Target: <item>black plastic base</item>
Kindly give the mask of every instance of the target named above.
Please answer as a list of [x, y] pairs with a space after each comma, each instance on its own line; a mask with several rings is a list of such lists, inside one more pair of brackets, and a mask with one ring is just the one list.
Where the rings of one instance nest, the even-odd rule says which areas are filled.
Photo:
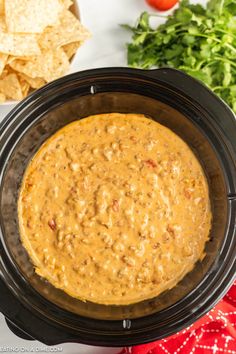
[[5, 319], [6, 323], [8, 327], [14, 334], [23, 339], [33, 341], [34, 339], [26, 333], [13, 324], [11, 321], [6, 318]]

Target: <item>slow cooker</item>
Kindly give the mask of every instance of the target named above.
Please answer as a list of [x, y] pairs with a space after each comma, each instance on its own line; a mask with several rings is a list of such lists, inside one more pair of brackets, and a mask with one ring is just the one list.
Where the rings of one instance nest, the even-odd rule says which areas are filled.
[[[236, 264], [236, 118], [226, 104], [201, 83], [181, 72], [173, 69], [162, 69], [147, 71], [125, 68], [105, 68], [76, 73], [55, 81], [36, 91], [16, 106], [5, 118], [0, 127], [0, 234], [1, 238], [0, 277], [0, 309], [6, 318], [8, 325], [17, 335], [30, 339], [36, 339], [48, 345], [53, 345], [66, 342], [75, 342], [105, 346], [128, 346], [153, 341], [170, 335], [188, 326], [202, 316], [217, 303], [226, 292], [235, 278]], [[58, 129], [72, 121], [91, 115], [110, 112], [131, 113], [143, 113], [171, 129], [189, 145], [198, 157], [208, 178], [213, 215], [212, 230], [205, 249], [206, 256], [177, 286], [155, 298], [127, 306], [106, 306], [74, 299], [36, 275], [28, 256], [20, 241], [17, 216], [17, 201], [19, 189], [26, 166], [41, 144]]]

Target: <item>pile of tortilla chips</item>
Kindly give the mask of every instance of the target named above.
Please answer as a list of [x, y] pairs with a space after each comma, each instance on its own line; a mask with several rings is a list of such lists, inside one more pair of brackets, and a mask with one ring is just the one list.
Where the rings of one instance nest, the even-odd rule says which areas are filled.
[[0, 0], [0, 103], [9, 99], [20, 100], [24, 98], [29, 92], [42, 86], [46, 83], [58, 78], [62, 76], [68, 72], [71, 59], [80, 46], [90, 35], [70, 9], [73, 4], [72, 0]]

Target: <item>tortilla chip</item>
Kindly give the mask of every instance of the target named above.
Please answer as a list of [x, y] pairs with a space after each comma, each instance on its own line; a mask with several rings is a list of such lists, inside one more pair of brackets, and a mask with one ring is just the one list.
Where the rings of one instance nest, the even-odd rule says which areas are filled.
[[34, 78], [30, 77], [29, 76], [22, 73], [20, 73], [19, 76], [27, 82], [32, 88], [37, 89], [43, 86], [44, 84], [45, 86], [45, 80], [42, 80], [44, 79], [38, 77]]
[[70, 8], [73, 4], [73, 1], [71, 0], [60, 0], [61, 6], [62, 4], [63, 9], [67, 9], [66, 10]]
[[62, 76], [68, 71], [69, 67], [69, 61], [63, 49], [59, 48], [52, 51], [43, 52], [42, 55], [37, 56], [33, 57], [30, 61], [26, 61], [18, 59], [9, 64], [13, 69], [28, 76], [32, 78], [39, 78], [37, 77], [43, 78], [47, 83]]
[[[7, 64], [9, 64], [13, 61], [16, 60], [16, 57], [9, 55], [7, 60]], [[22, 58], [22, 57], [21, 56], [21, 58]]]
[[81, 42], [75, 42], [67, 44], [62, 47], [66, 54], [69, 60], [74, 56], [77, 51], [79, 47], [83, 44], [82, 40]]
[[6, 30], [7, 30], [5, 21], [4, 17], [0, 14], [0, 32], [6, 32]]
[[0, 0], [0, 103], [7, 99], [20, 100], [26, 96], [32, 89], [37, 89], [50, 82], [66, 74], [69, 70], [70, 61], [73, 57], [78, 49], [86, 39], [90, 37], [90, 33], [83, 27], [78, 19], [72, 12], [76, 12], [76, 5], [74, 0]]
[[14, 69], [13, 69], [7, 64], [4, 69], [1, 76], [0, 75], [0, 79], [1, 79], [6, 76], [10, 74], [11, 73], [15, 73]]
[[62, 7], [59, 0], [5, 0], [5, 11], [6, 21], [7, 27], [9, 32], [20, 33], [41, 33], [47, 26], [54, 25], [58, 22], [59, 17]]
[[5, 67], [1, 75], [0, 76], [0, 80], [6, 77], [9, 73], [8, 67]]
[[29, 83], [27, 82], [18, 75], [19, 80], [20, 84], [23, 97], [26, 97], [29, 91], [30, 87]]
[[23, 56], [28, 55], [30, 56], [35, 55], [39, 55], [41, 52], [39, 47], [37, 43], [36, 36], [31, 34], [12, 34], [8, 33], [0, 32], [0, 52], [6, 54], [10, 54], [16, 56]]
[[0, 0], [0, 15], [3, 15], [4, 13], [4, 0]]
[[44, 32], [44, 33], [39, 36], [38, 42], [41, 48], [47, 50], [60, 47], [67, 44], [74, 42], [83, 41], [90, 37], [89, 31], [82, 26], [80, 22], [70, 11], [66, 11], [60, 18], [60, 22], [58, 26], [48, 27]]
[[[19, 57], [9, 55], [8, 57], [7, 64], [9, 64], [15, 60], [17, 60]], [[20, 56], [20, 59], [27, 61], [32, 59], [32, 56]]]
[[8, 55], [0, 53], [0, 77], [4, 69], [7, 62], [8, 56]]
[[16, 74], [10, 74], [8, 75], [2, 79], [0, 79], [0, 92], [2, 93], [8, 97], [14, 100], [21, 100], [23, 97], [21, 88], [20, 83], [18, 79]]
[[29, 84], [25, 82], [23, 85], [21, 83], [22, 95], [23, 93], [23, 98], [27, 97], [28, 93], [29, 95], [30, 85]]
[[6, 96], [2, 93], [0, 93], [0, 103], [2, 103], [6, 101]]

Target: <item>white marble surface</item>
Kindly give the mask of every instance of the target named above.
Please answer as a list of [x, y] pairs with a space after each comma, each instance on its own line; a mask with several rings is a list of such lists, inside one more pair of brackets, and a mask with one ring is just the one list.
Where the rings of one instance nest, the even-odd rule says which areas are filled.
[[[79, 0], [79, 4], [82, 22], [92, 31], [92, 38], [80, 49], [72, 66], [71, 72], [99, 67], [120, 66], [126, 66], [126, 51], [124, 45], [130, 39], [130, 34], [121, 28], [118, 24], [127, 23], [133, 23], [140, 13], [145, 10], [151, 10], [145, 3], [145, 0]], [[3, 352], [1, 347], [11, 346], [25, 349], [25, 353], [30, 352], [31, 347], [38, 348], [43, 346], [37, 342], [30, 342], [20, 339], [11, 333], [5, 324], [4, 317], [0, 315], [0, 353]], [[62, 354], [110, 354], [116, 353], [120, 350], [109, 348], [99, 348], [76, 344], [65, 344], [61, 346], [63, 350]], [[0, 106], [0, 121], [14, 107], [11, 105]]]

